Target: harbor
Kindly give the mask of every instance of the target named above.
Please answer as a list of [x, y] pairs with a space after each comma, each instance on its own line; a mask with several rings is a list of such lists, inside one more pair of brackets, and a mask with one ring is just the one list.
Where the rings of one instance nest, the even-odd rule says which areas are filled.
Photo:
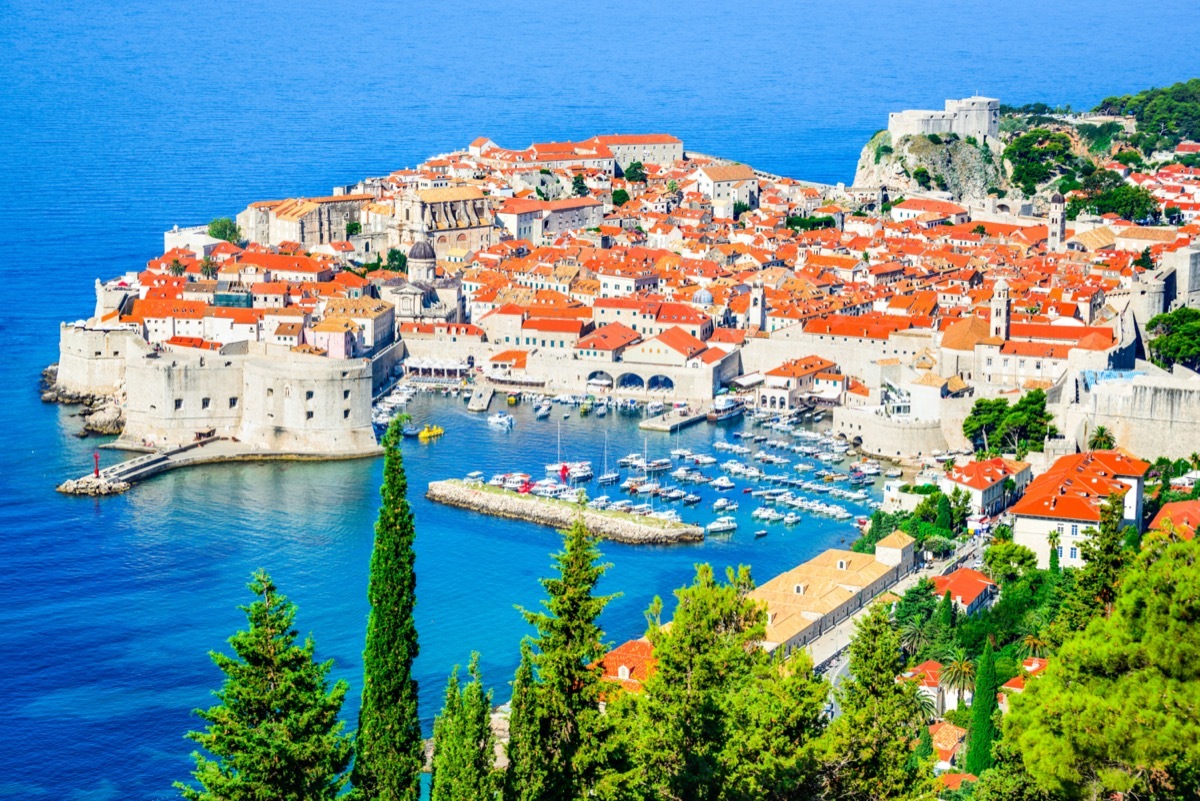
[[672, 408], [655, 417], [647, 418], [639, 423], [639, 427], [643, 430], [671, 433], [705, 421], [708, 415], [707, 411], [686, 407]]

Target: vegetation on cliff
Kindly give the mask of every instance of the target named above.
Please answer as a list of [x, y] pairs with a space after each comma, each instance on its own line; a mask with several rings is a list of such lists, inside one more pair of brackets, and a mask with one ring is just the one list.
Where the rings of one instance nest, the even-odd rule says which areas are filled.
[[1170, 149], [1181, 141], [1200, 139], [1200, 77], [1163, 88], [1152, 88], [1130, 95], [1115, 96], [1104, 99], [1095, 109], [1098, 113], [1133, 116], [1137, 121], [1137, 132], [1131, 142], [1145, 153]]

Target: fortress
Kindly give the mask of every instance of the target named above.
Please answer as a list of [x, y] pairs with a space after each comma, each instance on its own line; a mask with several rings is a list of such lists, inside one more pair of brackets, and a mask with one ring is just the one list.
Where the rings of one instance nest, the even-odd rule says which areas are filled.
[[268, 352], [269, 346], [253, 342], [235, 342], [215, 350], [170, 347], [154, 348], [130, 327], [102, 328], [92, 323], [63, 324], [60, 329], [60, 355], [56, 387], [61, 391], [87, 396], [109, 396], [122, 404], [126, 423], [116, 445], [139, 450], [148, 447], [178, 447], [210, 434], [237, 440], [250, 455], [334, 458], [370, 455], [379, 452], [371, 420], [373, 365], [369, 359], [333, 359], [298, 353]]
[[888, 130], [894, 141], [905, 136], [939, 134], [955, 134], [963, 138], [970, 136], [982, 142], [988, 138], [996, 138], [999, 134], [1000, 100], [992, 98], [975, 96], [959, 100], [945, 100], [945, 111], [921, 110], [909, 110], [889, 113]]

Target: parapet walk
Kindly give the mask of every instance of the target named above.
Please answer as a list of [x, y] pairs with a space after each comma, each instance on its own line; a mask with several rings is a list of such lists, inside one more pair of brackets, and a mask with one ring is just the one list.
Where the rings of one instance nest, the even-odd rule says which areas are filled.
[[340, 454], [323, 454], [319, 455], [261, 451], [243, 443], [223, 437], [212, 437], [170, 450], [150, 452], [105, 468], [96, 476], [90, 473], [77, 479], [65, 481], [57, 487], [57, 491], [67, 494], [96, 496], [118, 494], [127, 490], [134, 484], [173, 469], [206, 464], [265, 461], [317, 461], [350, 459], [376, 456], [383, 452], [379, 448], [369, 451]]
[[452, 506], [508, 519], [520, 520], [558, 529], [568, 529], [580, 515], [590, 531], [603, 538], [627, 544], [654, 545], [701, 542], [705, 538], [702, 527], [686, 524], [674, 524], [661, 521], [646, 521], [635, 516], [600, 512], [581, 508], [575, 504], [492, 488], [476, 488], [455, 480], [429, 482], [426, 497], [430, 500]]

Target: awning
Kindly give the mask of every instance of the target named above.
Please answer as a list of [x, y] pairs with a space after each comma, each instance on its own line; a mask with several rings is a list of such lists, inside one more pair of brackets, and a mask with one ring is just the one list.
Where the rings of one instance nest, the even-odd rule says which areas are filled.
[[735, 386], [744, 389], [753, 387], [763, 383], [765, 379], [761, 373], [757, 372], [735, 378], [732, 382]]

